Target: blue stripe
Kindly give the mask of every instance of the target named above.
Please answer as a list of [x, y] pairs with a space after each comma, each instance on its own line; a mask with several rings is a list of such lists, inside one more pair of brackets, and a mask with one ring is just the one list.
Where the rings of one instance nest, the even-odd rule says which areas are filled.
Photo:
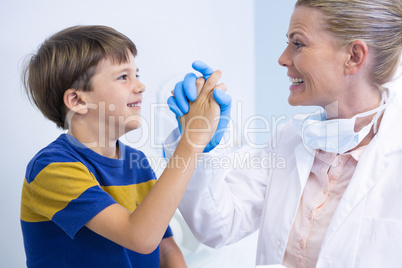
[[[32, 268], [54, 267], [63, 268], [114, 267], [125, 268], [140, 267], [159, 268], [159, 246], [155, 251], [150, 254], [145, 255], [126, 249], [111, 241], [93, 232], [84, 226], [74, 240], [69, 237], [52, 221], [34, 223], [21, 221], [21, 225], [24, 236], [24, 243], [27, 260], [27, 267]], [[53, 243], [48, 243], [50, 239]]]
[[[94, 186], [89, 188], [84, 192], [76, 199], [72, 200], [64, 209], [58, 212], [53, 216], [52, 220], [66, 232], [70, 238], [74, 238], [83, 226], [91, 219], [101, 211], [112, 204], [117, 203], [109, 194], [105, 192], [98, 186]], [[99, 202], [100, 199], [103, 202]]]

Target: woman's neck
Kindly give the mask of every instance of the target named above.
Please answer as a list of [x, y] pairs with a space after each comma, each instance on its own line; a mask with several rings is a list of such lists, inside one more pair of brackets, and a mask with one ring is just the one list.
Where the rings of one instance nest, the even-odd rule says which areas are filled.
[[381, 99], [381, 94], [378, 90], [376, 91], [365, 92], [364, 94], [360, 94], [356, 92], [345, 94], [343, 98], [328, 105], [324, 108], [326, 112], [328, 119], [351, 118], [357, 114], [358, 114], [372, 110], [376, 108], [380, 105]]

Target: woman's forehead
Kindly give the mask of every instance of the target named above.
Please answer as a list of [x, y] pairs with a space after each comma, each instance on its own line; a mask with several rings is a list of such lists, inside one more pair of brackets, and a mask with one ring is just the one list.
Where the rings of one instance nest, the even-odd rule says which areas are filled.
[[325, 19], [324, 14], [320, 11], [316, 9], [302, 6], [298, 6], [300, 7], [296, 7], [292, 15], [289, 23], [289, 27], [287, 35], [290, 40], [295, 34], [299, 34], [307, 36], [320, 34], [319, 33], [324, 31]]

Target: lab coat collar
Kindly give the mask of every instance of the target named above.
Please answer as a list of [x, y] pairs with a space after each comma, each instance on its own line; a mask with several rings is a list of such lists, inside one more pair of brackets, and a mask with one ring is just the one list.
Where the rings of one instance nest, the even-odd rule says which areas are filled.
[[398, 123], [402, 120], [402, 95], [401, 95], [391, 90], [389, 92], [389, 105], [385, 111], [381, 122], [379, 130], [377, 134], [373, 140], [379, 143], [379, 148], [385, 155], [402, 149], [402, 124]]

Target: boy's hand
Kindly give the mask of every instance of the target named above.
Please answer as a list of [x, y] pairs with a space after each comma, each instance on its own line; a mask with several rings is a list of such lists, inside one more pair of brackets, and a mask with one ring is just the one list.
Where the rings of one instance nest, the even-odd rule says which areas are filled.
[[[197, 91], [196, 82], [203, 78], [197, 79], [196, 74], [190, 73], [185, 76], [183, 81], [177, 83], [174, 90], [174, 95], [169, 98], [167, 102], [170, 110], [174, 112], [178, 121], [180, 133], [183, 133], [179, 118], [188, 112], [189, 108], [189, 102], [194, 101], [197, 97]], [[220, 114], [219, 123], [215, 134], [204, 150], [204, 152], [208, 152], [217, 146], [221, 140], [228, 124], [230, 120], [231, 97], [225, 93], [226, 87], [224, 84], [216, 85], [213, 95], [216, 101], [220, 106], [221, 113]], [[213, 69], [201, 61], [195, 61], [192, 65], [193, 68], [198, 71], [204, 76], [206, 81], [213, 72]]]
[[[187, 113], [189, 109], [189, 102], [194, 101], [197, 97], [197, 89], [195, 84], [197, 77], [194, 73], [189, 73], [185, 76], [184, 80], [177, 83], [173, 92], [172, 92], [174, 96], [170, 97], [167, 102], [169, 107], [172, 112], [176, 114], [177, 117], [180, 117]], [[206, 81], [213, 72], [213, 69], [204, 63], [200, 61], [195, 61], [192, 65], [193, 69], [201, 73]]]
[[202, 78], [196, 80], [197, 99], [189, 104], [189, 111], [181, 117], [179, 118], [183, 131], [183, 136], [182, 136], [191, 147], [197, 151], [202, 152], [206, 146], [210, 141], [217, 130], [220, 114], [220, 109], [219, 104], [215, 101], [213, 92], [216, 87], [216, 84], [222, 75], [220, 71], [216, 71], [211, 74], [210, 78], [206, 81]]

